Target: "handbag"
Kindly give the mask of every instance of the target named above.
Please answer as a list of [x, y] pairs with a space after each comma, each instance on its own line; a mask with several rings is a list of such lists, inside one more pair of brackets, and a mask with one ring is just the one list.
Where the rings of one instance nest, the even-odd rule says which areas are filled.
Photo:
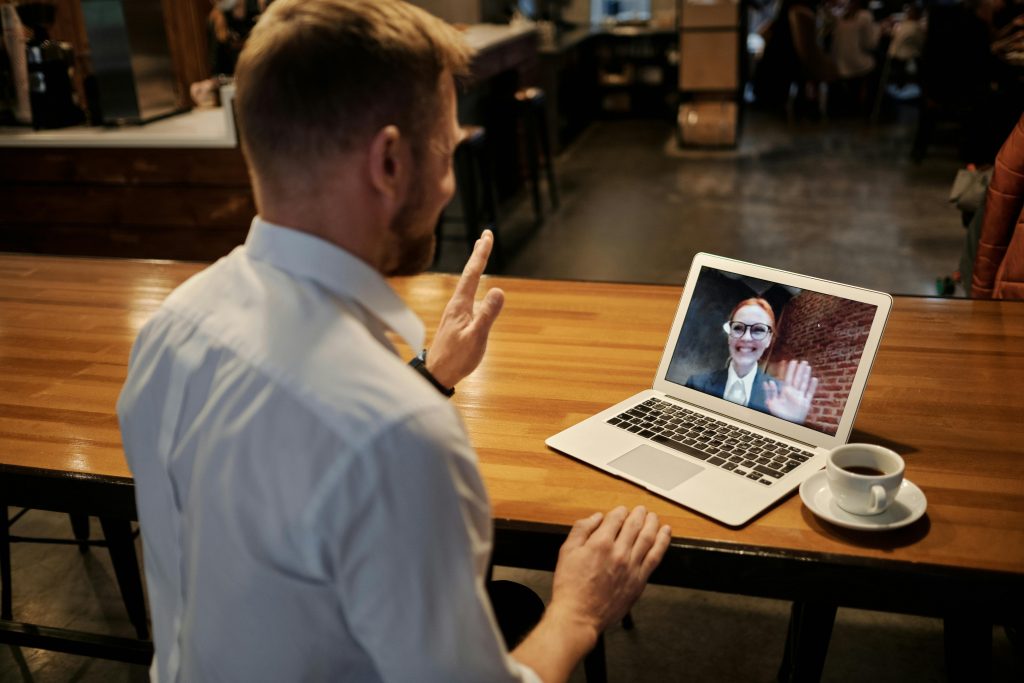
[[993, 168], [989, 167], [983, 170], [979, 170], [970, 164], [967, 168], [959, 169], [952, 185], [949, 197], [949, 202], [954, 203], [959, 210], [968, 214], [975, 214], [983, 204], [986, 192], [993, 173]]

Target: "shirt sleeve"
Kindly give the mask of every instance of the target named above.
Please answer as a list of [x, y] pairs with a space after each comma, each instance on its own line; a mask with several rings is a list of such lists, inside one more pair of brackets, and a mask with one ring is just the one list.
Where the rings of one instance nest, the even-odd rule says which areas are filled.
[[376, 665], [382, 679], [389, 682], [528, 681], [540, 683], [535, 673], [512, 658], [502, 642], [484, 584], [492, 539], [490, 509], [474, 454], [454, 410], [447, 404], [423, 410], [381, 430], [325, 478], [317, 516], [325, 521], [319, 559], [335, 590], [350, 631]]

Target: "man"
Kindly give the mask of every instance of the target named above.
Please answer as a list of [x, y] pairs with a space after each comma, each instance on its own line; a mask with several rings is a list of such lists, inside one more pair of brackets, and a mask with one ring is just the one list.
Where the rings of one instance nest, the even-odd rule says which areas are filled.
[[498, 634], [485, 586], [492, 534], [489, 504], [465, 430], [445, 394], [478, 365], [504, 294], [495, 288], [473, 301], [494, 238], [488, 232], [478, 241], [419, 372], [400, 361], [385, 334], [391, 330], [415, 349], [423, 348], [423, 325], [392, 291], [382, 276], [421, 271], [432, 259], [435, 220], [453, 192], [452, 156], [459, 139], [453, 76], [465, 72], [470, 56], [460, 37], [440, 21], [399, 0], [277, 0], [259, 22], [240, 57], [236, 74], [239, 129], [259, 212], [245, 245], [175, 290], [137, 339], [118, 407], [125, 449], [136, 483], [156, 652], [152, 673], [155, 680], [564, 681], [604, 628], [627, 612], [669, 544], [670, 530], [641, 508], [596, 514], [575, 524], [560, 553], [551, 601], [539, 624], [510, 654]]

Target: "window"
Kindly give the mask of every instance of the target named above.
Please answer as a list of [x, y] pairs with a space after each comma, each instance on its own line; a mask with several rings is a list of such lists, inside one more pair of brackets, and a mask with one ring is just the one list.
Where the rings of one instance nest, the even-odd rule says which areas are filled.
[[651, 17], [651, 0], [591, 0], [591, 23], [598, 24], [611, 21], [621, 22], [648, 21]]

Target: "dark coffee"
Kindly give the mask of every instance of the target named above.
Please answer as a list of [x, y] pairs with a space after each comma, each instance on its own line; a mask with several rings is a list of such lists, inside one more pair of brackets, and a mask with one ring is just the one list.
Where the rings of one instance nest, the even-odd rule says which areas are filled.
[[884, 476], [885, 472], [875, 468], [866, 466], [854, 465], [841, 468], [847, 472], [859, 475], [870, 476]]

